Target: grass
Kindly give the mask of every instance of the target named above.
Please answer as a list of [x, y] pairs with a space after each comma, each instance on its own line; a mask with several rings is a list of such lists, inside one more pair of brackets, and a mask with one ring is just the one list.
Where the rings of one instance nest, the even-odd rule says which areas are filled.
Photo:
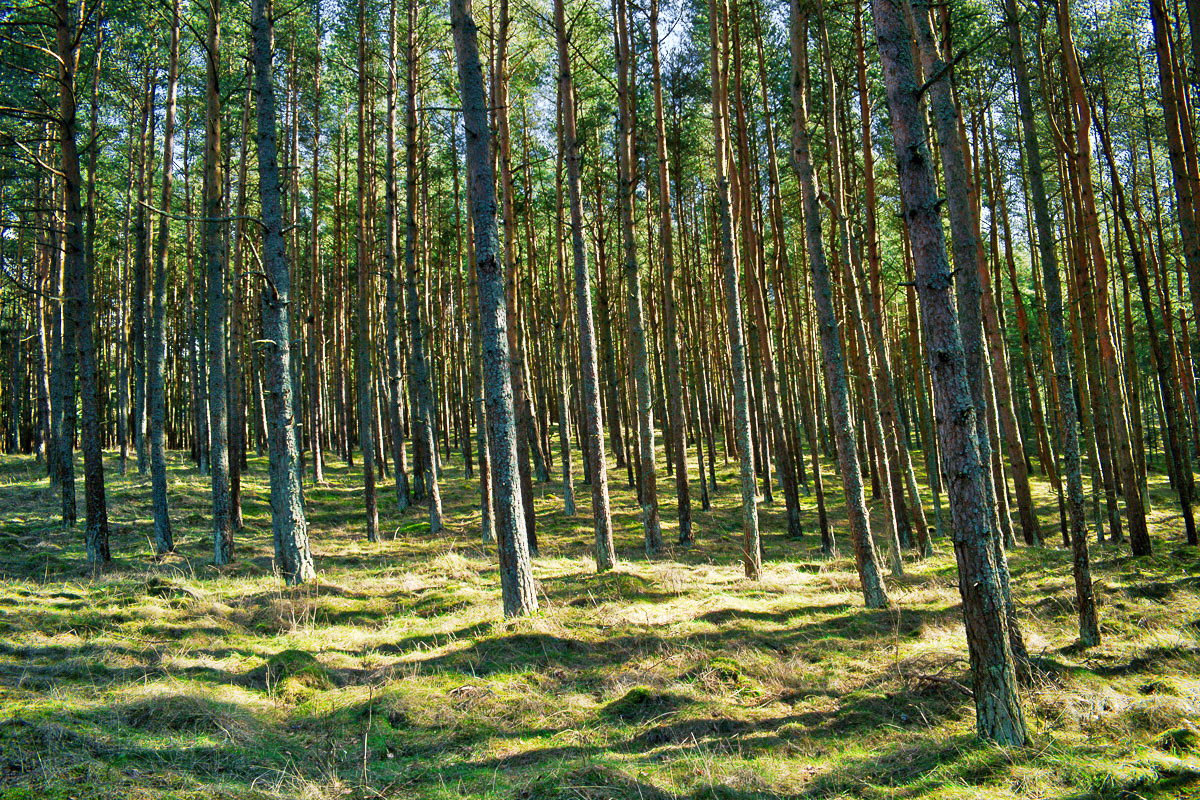
[[[272, 572], [265, 464], [252, 459], [234, 565], [217, 569], [210, 562], [207, 479], [172, 453], [170, 499], [179, 553], [153, 559], [148, 478], [107, 465], [115, 563], [97, 576], [83, 564], [81, 530], [63, 530], [56, 521], [57, 500], [36, 463], [9, 456], [0, 466], [0, 798], [48, 800], [95, 798], [504, 798], [508, 800], [744, 800], [749, 798], [1200, 797], [1200, 553], [1186, 547], [1164, 478], [1152, 476], [1154, 557], [1136, 560], [1120, 547], [1092, 548], [1104, 643], [1088, 651], [1077, 649], [1070, 557], [1061, 549], [1014, 548], [1009, 560], [1036, 676], [1022, 695], [1034, 745], [1022, 750], [1002, 750], [977, 740], [953, 555], [945, 538], [928, 561], [907, 558], [905, 577], [888, 581], [893, 607], [883, 612], [863, 609], [851, 558], [821, 559], [812, 497], [804, 497], [806, 538], [785, 539], [781, 501], [761, 507], [766, 561], [761, 582], [742, 578], [736, 469], [721, 463], [713, 513], [695, 511], [698, 544], [651, 561], [642, 556], [640, 517], [623, 471], [613, 471], [614, 526], [621, 563], [617, 572], [594, 575], [588, 490], [577, 485], [578, 517], [564, 517], [554, 484], [536, 489], [541, 557], [534, 564], [542, 611], [530, 620], [506, 621], [501, 616], [495, 552], [479, 544], [477, 491], [456, 457], [447, 463], [443, 485], [448, 530], [431, 537], [421, 509], [396, 515], [389, 483], [380, 490], [381, 543], [364, 541], [358, 471], [330, 462], [328, 486], [305, 488], [319, 580], [304, 587], [284, 588]], [[1042, 483], [1036, 490], [1048, 541], [1057, 540], [1057, 506]], [[673, 482], [660, 475], [665, 537], [674, 541]], [[849, 551], [840, 504], [832, 510], [843, 551]], [[836, 477], [827, 470], [829, 497], [841, 499]]]

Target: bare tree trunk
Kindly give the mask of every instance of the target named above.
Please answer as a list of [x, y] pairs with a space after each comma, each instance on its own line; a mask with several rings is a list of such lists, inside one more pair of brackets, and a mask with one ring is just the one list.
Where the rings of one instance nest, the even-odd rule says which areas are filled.
[[1036, 120], [1034, 116], [1030, 87], [1020, 30], [1020, 19], [1015, 0], [1005, 0], [1005, 12], [1015, 73], [1021, 124], [1031, 190], [1048, 324], [1051, 330], [1051, 351], [1058, 390], [1060, 444], [1063, 451], [1073, 554], [1073, 569], [1079, 614], [1081, 642], [1089, 646], [1099, 643], [1098, 620], [1090, 572], [1087, 522], [1080, 450], [1079, 419], [1072, 383], [1072, 366], [1068, 352], [1055, 240], [1047, 202]]
[[273, 536], [277, 568], [290, 585], [315, 579], [302, 498], [295, 427], [291, 424], [292, 404], [289, 321], [291, 279], [282, 230], [279, 171], [276, 146], [275, 98], [273, 82], [273, 26], [266, 7], [267, 0], [253, 0], [251, 22], [257, 103], [257, 133], [259, 184], [262, 206], [264, 235], [262, 256], [265, 273], [262, 298], [263, 338], [267, 340], [266, 365], [267, 418], [270, 430], [269, 454]]
[[390, 392], [388, 400], [388, 414], [393, 455], [395, 487], [399, 513], [405, 512], [412, 505], [404, 444], [404, 431], [402, 421], [403, 394], [400, 343], [399, 301], [397, 288], [396, 241], [398, 233], [397, 224], [395, 162], [396, 68], [397, 47], [396, 28], [396, 1], [389, 2], [389, 45], [385, 184], [386, 211], [385, 254], [386, 297], [385, 301], [388, 381]]
[[718, 18], [724, 18], [727, 11], [724, 0], [717, 0], [710, 8], [710, 52], [714, 138], [714, 153], [720, 225], [720, 258], [723, 277], [732, 372], [734, 417], [740, 470], [744, 565], [746, 577], [758, 579], [761, 573], [761, 551], [750, 413], [747, 356], [739, 287], [738, 268], [733, 240], [730, 181], [727, 164], [727, 114], [725, 86], [726, 79], [719, 52], [721, 23]]
[[518, 473], [514, 407], [510, 379], [504, 273], [496, 258], [496, 199], [490, 145], [492, 136], [487, 124], [487, 101], [479, 55], [476, 24], [470, 11], [469, 0], [451, 0], [450, 7], [467, 144], [467, 160], [474, 227], [476, 269], [478, 278], [484, 372], [486, 390], [489, 451], [504, 612], [508, 617], [534, 613], [538, 606], [526, 538]]
[[562, 474], [564, 514], [569, 517], [576, 515], [570, 442], [570, 384], [568, 334], [570, 316], [569, 311], [570, 305], [567, 287], [565, 261], [565, 246], [563, 234], [564, 206], [563, 168], [565, 155], [562, 88], [560, 84], [557, 106], [557, 126], [558, 149], [556, 157], [555, 260], [556, 272], [555, 295], [556, 299], [555, 334], [554, 396], [558, 421], [559, 448]]
[[[81, 403], [81, 442], [84, 458], [86, 517], [85, 542], [88, 563], [97, 564], [109, 561], [109, 534], [104, 482], [96, 355], [92, 326], [93, 309], [90, 280], [95, 265], [85, 262], [84, 220], [81, 198], [82, 179], [76, 143], [77, 112], [75, 82], [78, 59], [78, 38], [72, 10], [68, 0], [55, 0], [57, 53], [59, 58], [59, 128], [65, 215], [64, 245], [65, 249], [64, 267], [66, 290], [64, 337], [64, 402], [70, 401], [69, 424], [64, 424], [63, 458], [71, 459], [74, 430], [74, 364], [68, 361], [66, 336], [77, 337]], [[73, 479], [64, 481], [64, 491], [71, 490], [72, 523], [74, 507]], [[75, 351], [75, 341], [68, 350]]]
[[[932, 114], [940, 147], [949, 219], [953, 240], [959, 338], [964, 352], [967, 386], [975, 408], [975, 436], [981, 462], [984, 498], [982, 510], [989, 522], [993, 562], [1006, 612], [1011, 653], [1022, 673], [1026, 668], [1027, 654], [1012, 598], [1005, 546], [1007, 508], [998, 509], [997, 499], [1007, 486], [994, 480], [991, 443], [988, 433], [989, 392], [983, 352], [982, 291], [978, 278], [979, 222], [971, 203], [971, 181], [967, 164], [964, 130], [957, 105], [951, 93], [949, 71], [934, 43], [928, 13], [925, 9], [914, 9], [915, 37], [921, 53], [925, 74], [931, 77], [929, 88]], [[920, 270], [936, 265], [933, 259], [922, 265], [914, 234], [911, 238], [920, 294]], [[899, 84], [894, 89], [889, 83], [889, 106], [895, 93], [900, 108], [905, 109], [910, 98]], [[912, 234], [914, 221], [927, 225], [933, 223], [923, 218], [905, 215]], [[922, 180], [921, 164], [913, 164], [913, 181]], [[934, 353], [933, 334], [927, 322], [926, 328], [930, 351]], [[915, 117], [904, 122], [910, 132], [915, 130]], [[939, 419], [939, 435], [945, 430], [943, 420]], [[911, 201], [914, 205], [922, 195], [914, 194]], [[948, 469], [942, 469], [947, 476], [958, 474]], [[936, 241], [925, 245], [937, 249]], [[945, 241], [940, 238], [944, 257]], [[924, 258], [937, 259], [927, 252]], [[942, 452], [944, 464], [949, 454]], [[952, 493], [952, 519], [955, 510]], [[880, 0], [889, 4], [896, 0]], [[930, 180], [934, 179], [929, 165]]]
[[577, 137], [576, 104], [564, 8], [565, 0], [555, 0], [554, 9], [558, 53], [559, 91], [563, 106], [563, 146], [565, 151], [574, 273], [576, 312], [579, 339], [580, 383], [584, 441], [583, 452], [588, 464], [595, 535], [595, 555], [598, 570], [612, 569], [616, 562], [611, 517], [595, 334], [591, 300], [590, 274], [583, 229], [580, 158]]
[[618, 83], [618, 105], [619, 129], [617, 146], [619, 178], [618, 205], [621, 223], [627, 296], [628, 340], [628, 359], [633, 376], [637, 412], [639, 495], [647, 556], [657, 555], [662, 549], [661, 523], [659, 518], [654, 448], [653, 410], [650, 386], [641, 283], [634, 227], [633, 197], [636, 179], [636, 147], [633, 117], [636, 103], [632, 75], [633, 42], [628, 27], [628, 5], [626, 0], [618, 0], [614, 5]]
[[[1020, 701], [1006, 612], [987, 504], [987, 471], [979, 445], [983, 421], [970, 394], [967, 364], [952, 287], [954, 283], [946, 251], [932, 157], [925, 142], [923, 118], [911, 44], [915, 38], [906, 23], [898, 0], [874, 0], [873, 7], [878, 45], [884, 73], [893, 132], [903, 212], [910, 233], [923, 326], [926, 334], [936, 402], [943, 473], [948, 476], [954, 532], [953, 537], [972, 669], [978, 735], [1005, 745], [1023, 746], [1028, 738]], [[951, 104], [935, 105], [935, 120], [945, 125], [947, 112], [952, 125], [958, 117]], [[947, 181], [947, 195], [966, 195], [966, 184]], [[944, 159], [950, 147], [943, 130], [941, 140]]]
[[[314, 485], [325, 484], [323, 447], [325, 422], [321, 408], [321, 389], [324, 382], [325, 356], [323, 328], [324, 307], [320, 279], [322, 267], [319, 232], [320, 188], [319, 158], [320, 154], [322, 89], [321, 82], [321, 42], [322, 32], [320, 3], [315, 3], [315, 35], [313, 46], [313, 77], [311, 183], [312, 200], [309, 287], [309, 316], [307, 321], [309, 350], [308, 358], [309, 408], [309, 447], [311, 454]], [[394, 69], [391, 78], [394, 86]]]
[[149, 355], [148, 394], [151, 472], [156, 551], [160, 555], [174, 550], [173, 535], [168, 506], [164, 430], [166, 405], [165, 382], [166, 335], [165, 331], [167, 254], [169, 242], [176, 105], [178, 76], [179, 36], [179, 9], [177, 0], [172, 5], [171, 40], [168, 70], [168, 82], [164, 118], [164, 132], [162, 197], [154, 264]]
[[1083, 85], [1071, 32], [1069, 7], [1061, 0], [1057, 6], [1058, 25], [1064, 64], [1075, 112], [1076, 143], [1073, 161], [1080, 187], [1083, 217], [1081, 226], [1088, 242], [1091, 255], [1097, 305], [1095, 317], [1099, 342], [1100, 358], [1106, 384], [1113, 436], [1113, 446], [1117, 452], [1116, 462], [1121, 474], [1122, 491], [1125, 498], [1132, 550], [1135, 555], [1150, 555], [1152, 550], [1141, 491], [1141, 482], [1137, 477], [1132, 456], [1120, 384], [1120, 378], [1110, 326], [1108, 290], [1108, 265], [1100, 234], [1100, 223], [1096, 208], [1091, 172], [1091, 110]]
[[428, 500], [431, 533], [442, 531], [442, 507], [437, 468], [437, 447], [434, 431], [434, 401], [426, 355], [417, 288], [416, 246], [417, 242], [416, 208], [417, 128], [416, 98], [418, 77], [415, 0], [409, 0], [406, 48], [406, 218], [405, 250], [407, 315], [409, 330], [408, 353], [409, 387], [416, 403], [417, 415], [413, 439], [419, 441], [427, 458], [424, 464], [414, 464], [415, 469], [423, 467], [428, 470], [424, 483]]
[[368, 235], [371, 226], [367, 218], [367, 180], [369, 169], [367, 157], [367, 130], [366, 119], [368, 99], [366, 0], [359, 0], [358, 17], [358, 153], [357, 176], [357, 291], [355, 321], [355, 366], [359, 448], [362, 454], [364, 478], [364, 494], [367, 541], [372, 542], [378, 541], [378, 518], [375, 489], [375, 451], [372, 392], [371, 387], [371, 347], [369, 318], [371, 279], [371, 259]]
[[221, 149], [221, 98], [219, 81], [220, 27], [220, 0], [208, 0], [208, 28], [205, 52], [207, 88], [204, 213], [203, 232], [205, 260], [207, 264], [207, 351], [209, 370], [210, 459], [213, 511], [214, 562], [219, 565], [230, 563], [233, 555], [233, 533], [230, 504], [228, 434], [228, 394], [226, 375], [226, 348], [227, 308], [225, 290], [225, 257], [220, 219], [222, 213], [224, 180]]
[[832, 284], [825, 254], [816, 181], [812, 164], [807, 102], [807, 16], [801, 9], [800, 0], [791, 0], [790, 42], [792, 61], [791, 95], [793, 104], [792, 137], [793, 162], [801, 188], [808, 259], [811, 271], [828, 395], [837, 439], [837, 451], [856, 562], [865, 604], [869, 608], [885, 608], [888, 604], [887, 593], [879, 572], [863, 486], [862, 476], [850, 413], [850, 400], [844, 360], [833, 303]]

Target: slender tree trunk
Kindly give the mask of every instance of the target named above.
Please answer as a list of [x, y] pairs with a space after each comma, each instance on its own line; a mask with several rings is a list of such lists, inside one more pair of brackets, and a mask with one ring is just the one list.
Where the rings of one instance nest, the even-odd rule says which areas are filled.
[[628, 27], [628, 5], [626, 0], [618, 0], [614, 5], [618, 80], [618, 114], [619, 118], [618, 151], [619, 184], [618, 205], [621, 222], [627, 295], [628, 339], [628, 358], [633, 375], [637, 413], [639, 495], [647, 556], [657, 555], [662, 549], [662, 538], [658, 507], [656, 470], [654, 460], [654, 439], [653, 414], [640, 273], [634, 227], [633, 197], [636, 179], [636, 143], [633, 117], [636, 103], [632, 75], [633, 43]]
[[[308, 357], [309, 409], [309, 447], [311, 454], [314, 485], [325, 484], [323, 447], [325, 419], [322, 414], [321, 400], [324, 368], [326, 364], [323, 329], [324, 305], [321, 290], [322, 265], [319, 234], [320, 202], [320, 176], [319, 167], [320, 155], [322, 90], [321, 79], [321, 45], [322, 31], [320, 2], [315, 7], [315, 38], [313, 44], [313, 73], [311, 182], [312, 206], [310, 225], [309, 315], [307, 320], [309, 351]], [[394, 69], [391, 79], [394, 84]]]
[[168, 506], [164, 431], [166, 404], [165, 381], [166, 334], [165, 330], [167, 257], [169, 241], [176, 106], [177, 97], [179, 42], [179, 9], [177, 0], [172, 5], [171, 40], [168, 70], [167, 94], [164, 115], [164, 131], [162, 199], [154, 264], [149, 359], [148, 393], [150, 445], [150, 459], [156, 552], [161, 555], [174, 549], [173, 535]]
[[739, 286], [738, 266], [733, 241], [733, 228], [729, 170], [727, 164], [727, 128], [728, 114], [726, 106], [725, 75], [720, 55], [721, 23], [718, 18], [724, 19], [727, 9], [724, 0], [718, 0], [710, 6], [710, 60], [711, 66], [715, 172], [720, 233], [719, 258], [723, 275], [733, 388], [733, 407], [740, 472], [744, 565], [746, 577], [758, 579], [761, 573], [761, 550], [750, 414], [748, 365]]
[[474, 227], [474, 249], [478, 282], [490, 461], [504, 613], [507, 617], [534, 613], [538, 606], [526, 538], [518, 473], [515, 416], [509, 368], [506, 303], [502, 268], [496, 257], [496, 206], [494, 177], [490, 149], [492, 135], [487, 122], [488, 105], [480, 62], [476, 26], [468, 0], [451, 0], [450, 7], [466, 136], [467, 160]]
[[[65, 214], [64, 246], [65, 250], [64, 267], [66, 290], [64, 337], [64, 402], [70, 403], [69, 422], [64, 424], [63, 458], [72, 458], [74, 427], [74, 365], [68, 361], [66, 336], [77, 336], [81, 403], [81, 442], [84, 458], [86, 516], [85, 543], [88, 563], [97, 564], [109, 561], [109, 534], [104, 482], [96, 352], [92, 326], [93, 308], [90, 283], [95, 264], [86, 262], [83, 212], [81, 198], [82, 179], [76, 143], [77, 113], [75, 82], [79, 53], [73, 12], [67, 0], [55, 0], [57, 53], [59, 58], [59, 130]], [[74, 508], [74, 477], [63, 482], [64, 492], [71, 491], [72, 523]]]
[[207, 357], [209, 368], [209, 416], [211, 477], [213, 510], [214, 562], [219, 565], [230, 563], [233, 555], [233, 532], [230, 503], [228, 433], [228, 392], [226, 374], [226, 346], [227, 310], [225, 290], [225, 257], [220, 219], [222, 214], [224, 178], [222, 165], [221, 98], [219, 81], [220, 27], [220, 0], [208, 0], [208, 28], [205, 52], [207, 87], [204, 212], [203, 231], [205, 260], [207, 265]]
[[595, 535], [595, 555], [598, 570], [612, 569], [616, 562], [612, 525], [600, 395], [596, 342], [591, 300], [590, 271], [588, 267], [583, 222], [580, 158], [577, 135], [576, 102], [564, 8], [565, 0], [555, 0], [554, 8], [558, 55], [559, 91], [563, 105], [563, 145], [565, 152], [573, 260], [576, 315], [579, 339], [580, 379], [584, 445], [582, 449], [588, 464]]
[[554, 392], [558, 422], [559, 446], [562, 474], [564, 515], [570, 517], [576, 515], [570, 443], [570, 394], [569, 350], [567, 341], [570, 318], [569, 310], [570, 304], [566, 282], [565, 247], [563, 234], [564, 204], [563, 168], [565, 155], [562, 88], [560, 79], [557, 107], [557, 126], [558, 150], [556, 155], [555, 260], [556, 269], [555, 360], [555, 387]]
[[244, 374], [243, 370], [245, 313], [243, 300], [245, 293], [243, 288], [245, 239], [247, 227], [244, 219], [247, 199], [249, 134], [253, 79], [252, 65], [247, 64], [246, 87], [241, 127], [236, 214], [239, 218], [235, 223], [237, 234], [233, 255], [232, 306], [228, 369], [230, 478], [230, 500], [232, 525], [236, 532], [244, 528], [241, 504], [241, 476], [247, 462], [246, 453], [247, 447]]
[[424, 466], [428, 471], [424, 481], [428, 500], [431, 533], [442, 531], [442, 505], [436, 465], [437, 449], [434, 428], [434, 399], [431, 384], [417, 289], [416, 247], [417, 243], [416, 205], [417, 201], [417, 121], [416, 100], [418, 75], [416, 31], [417, 8], [414, 0], [409, 0], [406, 48], [406, 166], [405, 253], [407, 314], [409, 331], [408, 352], [409, 388], [416, 402], [417, 415], [414, 435], [427, 457]]
[[1100, 358], [1105, 378], [1113, 433], [1113, 446], [1116, 450], [1130, 533], [1130, 541], [1134, 555], [1150, 555], [1152, 550], [1141, 491], [1141, 482], [1137, 477], [1132, 456], [1121, 391], [1119, 370], [1111, 332], [1108, 289], [1108, 264], [1101, 238], [1091, 172], [1091, 111], [1081, 78], [1070, 25], [1070, 11], [1065, 0], [1060, 0], [1057, 6], [1058, 27], [1071, 98], [1074, 104], [1076, 141], [1074, 156], [1074, 165], [1080, 188], [1083, 214], [1082, 225], [1091, 255], [1097, 304], [1095, 317], [1099, 342]]
[[1020, 31], [1020, 19], [1015, 0], [1005, 0], [1005, 13], [1016, 80], [1021, 125], [1031, 192], [1047, 318], [1051, 331], [1051, 352], [1058, 389], [1059, 426], [1060, 444], [1064, 458], [1073, 555], [1073, 569], [1080, 623], [1080, 641], [1088, 647], [1099, 643], [1098, 618], [1090, 573], [1085, 498], [1083, 487], [1078, 412], [1072, 384], [1072, 365], [1069, 358], [1055, 241], [1045, 190], [1038, 131], [1033, 109], [1030, 85]]
[[388, 380], [389, 386], [388, 411], [393, 455], [395, 487], [399, 513], [405, 512], [412, 503], [404, 447], [404, 431], [402, 421], [403, 396], [399, 310], [396, 269], [397, 205], [395, 167], [396, 62], [397, 52], [396, 23], [396, 2], [389, 2], [389, 50], [388, 77], [385, 185], [386, 210], [385, 257], [386, 301], [385, 299]]
[[273, 30], [265, 0], [253, 0], [251, 18], [252, 50], [255, 72], [259, 188], [262, 206], [264, 236], [262, 257], [265, 274], [262, 299], [263, 337], [266, 341], [266, 384], [273, 539], [277, 567], [288, 584], [304, 583], [315, 578], [302, 497], [295, 427], [291, 423], [293, 389], [291, 380], [289, 319], [291, 279], [282, 229], [281, 194], [276, 145], [275, 97], [273, 81]]
[[367, 193], [369, 165], [367, 158], [367, 144], [368, 66], [367, 53], [366, 0], [359, 0], [358, 17], [358, 149], [357, 180], [357, 291], [355, 321], [355, 367], [359, 448], [362, 454], [364, 478], [364, 493], [367, 541], [372, 542], [378, 541], [378, 518], [375, 489], [375, 453], [373, 407], [371, 387], [371, 355], [372, 347], [369, 316], [372, 265], [368, 236], [372, 227], [367, 216]]
[[856, 562], [865, 604], [869, 608], [884, 608], [889, 604], [886, 590], [879, 572], [863, 486], [861, 470], [850, 415], [850, 400], [843, 353], [833, 304], [832, 285], [825, 255], [816, 180], [812, 164], [807, 102], [807, 16], [801, 9], [800, 0], [791, 0], [790, 46], [792, 57], [791, 95], [793, 104], [792, 137], [793, 162], [801, 188], [808, 259], [811, 270], [827, 389], [837, 440], [837, 451]]

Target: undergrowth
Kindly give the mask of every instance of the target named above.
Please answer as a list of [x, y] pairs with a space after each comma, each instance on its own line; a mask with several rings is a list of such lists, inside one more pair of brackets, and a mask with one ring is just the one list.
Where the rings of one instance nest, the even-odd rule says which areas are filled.
[[[1087, 651], [1077, 648], [1069, 554], [1060, 548], [1012, 550], [1013, 581], [1034, 669], [1022, 696], [1034, 743], [1022, 750], [1002, 750], [977, 740], [953, 556], [947, 539], [937, 539], [933, 559], [906, 558], [904, 578], [889, 580], [890, 610], [863, 609], [851, 558], [821, 559], [812, 497], [803, 497], [806, 537], [797, 542], [782, 535], [781, 501], [761, 506], [766, 562], [761, 582], [742, 578], [738, 495], [733, 465], [721, 463], [712, 513], [694, 509], [697, 543], [648, 561], [642, 554], [639, 514], [622, 472], [611, 473], [620, 568], [595, 575], [587, 487], [576, 486], [579, 516], [566, 518], [554, 484], [537, 487], [539, 615], [519, 622], [502, 619], [494, 550], [479, 543], [478, 494], [456, 458], [448, 459], [442, 484], [448, 530], [432, 537], [419, 507], [398, 516], [386, 483], [380, 492], [382, 542], [364, 541], [357, 472], [330, 462], [327, 486], [305, 486], [318, 581], [284, 588], [273, 571], [265, 464], [255, 458], [244, 481], [246, 529], [238, 534], [235, 564], [218, 569], [209, 564], [208, 481], [172, 453], [169, 494], [179, 553], [152, 559], [149, 478], [108, 469], [114, 564], [95, 575], [83, 564], [81, 530], [64, 531], [56, 521], [57, 497], [31, 459], [5, 458], [0, 472], [0, 797], [21, 799], [486, 797], [513, 800], [695, 798], [1200, 797], [1200, 639], [1200, 552], [1184, 547], [1165, 479], [1152, 475], [1154, 557], [1135, 560], [1119, 545], [1092, 548], [1104, 643]], [[1040, 482], [1037, 496], [1047, 541], [1058, 539], [1057, 503]], [[665, 538], [674, 541], [673, 482], [660, 478]], [[835, 531], [845, 538], [841, 504], [833, 508]], [[826, 473], [828, 497], [840, 497], [835, 474]]]

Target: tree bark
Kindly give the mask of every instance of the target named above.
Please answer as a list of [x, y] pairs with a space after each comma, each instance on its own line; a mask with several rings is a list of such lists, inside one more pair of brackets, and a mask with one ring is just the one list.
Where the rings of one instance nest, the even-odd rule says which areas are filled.
[[865, 604], [869, 608], [886, 608], [888, 598], [878, 566], [869, 520], [857, 447], [850, 415], [850, 400], [843, 355], [833, 303], [832, 285], [825, 253], [816, 180], [812, 164], [807, 101], [807, 14], [801, 11], [800, 0], [791, 0], [790, 46], [792, 57], [791, 95], [793, 104], [792, 133], [792, 158], [801, 189], [808, 260], [810, 265], [829, 403], [837, 439], [837, 452], [856, 562]]
[[[1020, 701], [1005, 607], [987, 502], [987, 471], [979, 445], [982, 423], [968, 385], [968, 371], [953, 290], [954, 280], [947, 257], [931, 153], [925, 143], [924, 122], [911, 45], [915, 38], [906, 23], [898, 0], [874, 0], [873, 7], [878, 46], [887, 90], [901, 192], [902, 211], [909, 230], [937, 412], [942, 470], [949, 480], [954, 543], [972, 671], [978, 734], [1003, 745], [1024, 746], [1028, 737]], [[966, 193], [966, 185], [947, 181], [947, 194]], [[944, 102], [935, 112], [935, 117], [955, 110]], [[942, 134], [943, 158], [947, 156], [947, 139]]]
[[179, 39], [179, 9], [177, 0], [172, 5], [167, 94], [164, 115], [164, 132], [162, 197], [154, 264], [149, 352], [148, 396], [152, 495], [156, 552], [160, 555], [174, 550], [173, 534], [168, 507], [164, 430], [166, 405], [165, 378], [166, 336], [165, 332], [167, 255], [169, 242], [174, 144], [178, 73]]
[[487, 101], [479, 55], [476, 24], [470, 10], [469, 0], [451, 0], [450, 9], [466, 135], [467, 160], [474, 227], [474, 249], [478, 282], [490, 461], [504, 613], [507, 617], [534, 613], [538, 606], [525, 533], [517, 463], [515, 413], [509, 369], [506, 302], [502, 269], [496, 258], [496, 206], [494, 177], [490, 149], [492, 135], [487, 123]]
[[297, 584], [313, 580], [315, 576], [302, 497], [297, 445], [292, 418], [292, 393], [289, 322], [291, 279], [282, 230], [281, 194], [276, 145], [275, 97], [273, 82], [273, 24], [268, 15], [267, 0], [252, 0], [251, 24], [257, 105], [256, 113], [259, 181], [264, 233], [262, 257], [265, 274], [262, 296], [263, 337], [266, 341], [266, 383], [272, 520], [276, 566], [288, 584]]

